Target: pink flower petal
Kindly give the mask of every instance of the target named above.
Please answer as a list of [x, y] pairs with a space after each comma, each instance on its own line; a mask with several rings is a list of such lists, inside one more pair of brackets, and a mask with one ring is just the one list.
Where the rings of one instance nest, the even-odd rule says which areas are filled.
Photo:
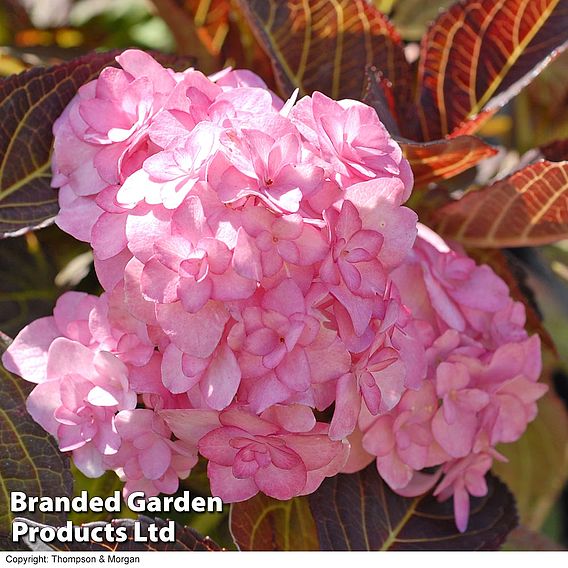
[[3, 355], [2, 362], [8, 371], [19, 375], [31, 382], [40, 383], [46, 380], [46, 376], [49, 346], [60, 334], [53, 317], [44, 317], [36, 320], [29, 324], [19, 333]]
[[262, 268], [260, 258], [260, 254], [254, 243], [254, 241], [242, 227], [238, 231], [236, 244], [232, 260], [232, 266], [239, 275], [245, 278], [255, 281], [260, 281], [262, 277]]
[[271, 497], [281, 500], [288, 500], [300, 494], [306, 485], [307, 479], [307, 472], [303, 463], [300, 463], [296, 466], [290, 469], [280, 469], [271, 463], [267, 466], [259, 469], [255, 475], [254, 479], [260, 491]]
[[94, 352], [81, 344], [62, 337], [59, 337], [52, 342], [48, 352], [48, 359], [46, 375], [48, 380], [60, 378], [69, 375], [75, 375], [80, 369], [86, 378], [90, 377], [94, 373], [93, 364]]
[[224, 426], [224, 427], [213, 430], [205, 435], [199, 442], [199, 452], [210, 461], [221, 465], [228, 466], [232, 466], [239, 449], [232, 444], [232, 439], [249, 439], [252, 444], [253, 438], [248, 436], [246, 431], [236, 427]]
[[59, 422], [55, 419], [54, 414], [55, 410], [61, 406], [61, 399], [58, 381], [49, 381], [38, 384], [32, 391], [28, 397], [26, 403], [26, 407], [33, 419], [43, 427], [46, 431], [55, 436], [59, 426]]
[[160, 415], [165, 421], [171, 429], [175, 436], [186, 443], [196, 447], [199, 440], [212, 430], [219, 428], [220, 424], [217, 412], [211, 410], [197, 409], [175, 409], [160, 411]]
[[204, 398], [209, 406], [216, 410], [222, 410], [230, 404], [236, 394], [241, 378], [241, 371], [234, 354], [228, 346], [223, 345], [216, 352], [203, 378], [200, 382], [200, 387]]
[[157, 258], [151, 258], [144, 266], [140, 279], [140, 289], [145, 300], [152, 302], [167, 303], [172, 303], [178, 301], [178, 287], [180, 280], [178, 274], [165, 266]]
[[185, 353], [196, 357], [205, 358], [211, 355], [220, 341], [225, 325], [229, 318], [226, 308], [219, 302], [210, 301], [200, 310], [194, 314], [187, 313], [179, 302], [171, 304], [157, 305], [156, 310], [157, 319], [164, 331], [175, 345]]
[[257, 494], [259, 490], [255, 482], [252, 478], [238, 479], [233, 475], [231, 467], [219, 465], [213, 462], [208, 462], [207, 472], [210, 483], [211, 491], [212, 495], [220, 497], [225, 502], [229, 503], [245, 501]]
[[144, 451], [139, 454], [139, 462], [144, 476], [148, 479], [158, 479], [164, 474], [170, 465], [171, 459], [171, 452], [170, 448], [165, 441], [158, 439], [149, 449]]
[[181, 278], [179, 283], [178, 292], [179, 297], [184, 308], [190, 313], [196, 313], [203, 308], [210, 298], [212, 293], [213, 286], [211, 281], [208, 277], [202, 281], [196, 281], [191, 277]]
[[329, 437], [333, 440], [340, 440], [351, 434], [356, 426], [361, 404], [361, 396], [358, 388], [356, 379], [352, 373], [344, 375], [337, 381], [335, 407], [329, 430]]
[[198, 383], [201, 375], [190, 377], [186, 376], [183, 371], [182, 364], [183, 352], [178, 349], [175, 345], [171, 344], [166, 349], [162, 358], [161, 371], [162, 382], [169, 391], [175, 394], [183, 393], [189, 390]]

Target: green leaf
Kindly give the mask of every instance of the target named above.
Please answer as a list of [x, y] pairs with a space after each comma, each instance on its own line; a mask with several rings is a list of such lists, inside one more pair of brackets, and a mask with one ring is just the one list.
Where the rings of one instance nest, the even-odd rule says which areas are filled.
[[[515, 128], [516, 145], [521, 151], [525, 151], [536, 146], [541, 146], [555, 140], [568, 138], [568, 77], [568, 52], [564, 51], [529, 85], [516, 102], [513, 117]], [[559, 158], [546, 158], [554, 161]]]
[[471, 498], [471, 510], [467, 532], [459, 533], [455, 525], [451, 500], [440, 503], [430, 494], [412, 499], [399, 496], [389, 489], [377, 472], [375, 463], [360, 472], [348, 475], [342, 474], [326, 479], [315, 493], [309, 496], [310, 507], [317, 526], [321, 550], [497, 550], [508, 534], [517, 525], [517, 516], [513, 497], [505, 485], [492, 475], [488, 477], [488, 494], [484, 498]]
[[236, 503], [231, 506], [230, 521], [230, 527], [233, 538], [240, 550], [247, 551], [260, 550], [264, 551], [275, 550], [285, 551], [296, 550], [317, 550], [319, 546], [314, 520], [311, 514], [307, 497], [299, 497], [286, 501], [276, 500], [259, 493], [255, 497], [240, 503]]
[[[38, 539], [33, 543], [24, 536], [23, 540], [30, 550], [38, 552], [60, 551], [89, 552], [103, 551], [110, 552], [153, 551], [220, 551], [220, 547], [208, 537], [203, 537], [191, 528], [175, 523], [175, 542], [138, 542], [133, 540], [135, 523], [139, 523], [139, 535], [148, 538], [149, 533], [148, 529], [150, 525], [155, 524], [159, 530], [167, 526], [167, 522], [159, 518], [150, 518], [142, 515], [135, 519], [113, 519], [110, 523], [102, 522], [89, 523], [84, 526], [88, 529], [95, 527], [105, 526], [109, 524], [116, 528], [124, 527], [128, 536], [127, 540], [123, 542], [82, 542], [64, 543], [59, 541], [43, 542]], [[31, 527], [42, 527], [46, 524], [37, 523], [26, 518], [19, 518], [18, 520], [26, 523]]]
[[[10, 538], [12, 520], [16, 515], [10, 511], [10, 492], [15, 491], [23, 491], [29, 496], [71, 496], [73, 481], [69, 465], [69, 459], [59, 451], [56, 443], [31, 417], [26, 410], [25, 401], [33, 385], [11, 374], [0, 363], [0, 397], [2, 404], [0, 411], [0, 494], [0, 549], [13, 550]], [[38, 522], [58, 524], [65, 521], [65, 515], [60, 513], [38, 513], [31, 514], [32, 519]]]

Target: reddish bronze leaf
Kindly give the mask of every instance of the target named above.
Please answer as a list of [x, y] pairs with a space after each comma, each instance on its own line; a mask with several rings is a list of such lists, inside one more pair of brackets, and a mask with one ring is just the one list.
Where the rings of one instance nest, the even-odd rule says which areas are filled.
[[563, 161], [568, 160], [568, 139], [560, 139], [562, 140], [557, 140], [539, 148], [541, 154], [546, 160], [555, 161]]
[[[418, 112], [424, 140], [440, 139], [458, 128], [461, 134], [471, 133], [481, 121], [503, 106], [536, 76], [550, 61], [553, 57], [568, 45], [568, 0], [462, 0], [438, 17], [422, 41], [418, 83], [420, 87]], [[475, 120], [469, 127], [463, 122]]]
[[198, 37], [209, 52], [213, 55], [218, 55], [221, 51], [222, 46], [229, 31], [230, 23], [230, 0], [184, 0], [183, 4], [185, 11], [189, 13], [193, 18]]
[[[198, 69], [207, 74], [215, 72], [222, 66], [219, 56], [219, 50], [225, 40], [226, 34], [225, 27], [229, 25], [226, 20], [228, 13], [228, 0], [213, 0], [215, 6], [213, 10], [216, 18], [210, 28], [207, 21], [208, 12], [211, 8], [212, 0], [188, 0], [182, 2], [175, 0], [151, 0], [158, 14], [169, 28], [176, 43], [176, 50], [177, 54], [191, 55], [196, 58], [196, 65]], [[218, 5], [222, 4], [222, 14], [219, 14]], [[201, 12], [200, 17], [195, 16], [197, 11]]]
[[458, 241], [466, 245], [487, 248], [495, 248], [542, 245], [568, 238], [568, 162], [541, 161], [530, 165], [488, 187], [468, 193], [460, 200], [445, 206], [434, 215], [435, 229], [444, 236]]
[[384, 15], [364, 0], [335, 0], [331, 2], [316, 0], [237, 0], [259, 41], [272, 58], [276, 76], [283, 93], [288, 96], [295, 88], [299, 88], [302, 95], [318, 90], [334, 98], [360, 98], [363, 90], [365, 69], [367, 65], [375, 65], [394, 86], [395, 99], [400, 102], [409, 103], [411, 96], [411, 72], [404, 55], [399, 35]]
[[233, 67], [240, 68], [252, 69], [265, 80], [270, 89], [275, 90], [276, 86], [273, 75], [271, 61], [251, 32], [243, 16], [235, 9], [233, 0], [185, 0], [184, 7], [193, 17], [198, 36], [203, 44], [211, 54], [215, 55], [219, 61], [216, 71], [223, 66], [224, 62], [230, 61]]
[[340, 474], [325, 480], [317, 491], [309, 496], [310, 506], [316, 523], [321, 550], [400, 550], [495, 550], [502, 544], [508, 533], [517, 525], [517, 516], [513, 497], [504, 484], [490, 474], [487, 478], [488, 494], [482, 498], [472, 498], [468, 530], [460, 534], [455, 526], [451, 499], [440, 504], [431, 494], [415, 498], [404, 498], [394, 493], [379, 476], [374, 463], [356, 474]]
[[413, 142], [401, 139], [399, 142], [404, 153], [411, 165], [414, 175], [416, 188], [423, 187], [431, 183], [451, 178], [469, 169], [485, 158], [495, 155], [498, 151], [484, 142], [479, 138], [472, 136], [457, 136], [459, 137], [424, 143]]
[[319, 546], [314, 520], [311, 513], [307, 498], [299, 497], [286, 501], [279, 501], [260, 494], [244, 502], [231, 505], [230, 526], [231, 534], [239, 549], [245, 551], [262, 550], [266, 551], [277, 550], [284, 551], [297, 550], [317, 550]]
[[112, 62], [117, 51], [99, 54], [95, 53], [48, 68], [34, 68], [18, 75], [14, 75], [0, 81], [0, 115], [2, 119], [0, 126], [0, 237], [14, 235], [45, 224], [58, 212], [57, 194], [50, 186], [50, 159], [52, 140], [52, 125], [81, 85], [96, 76], [101, 69]]

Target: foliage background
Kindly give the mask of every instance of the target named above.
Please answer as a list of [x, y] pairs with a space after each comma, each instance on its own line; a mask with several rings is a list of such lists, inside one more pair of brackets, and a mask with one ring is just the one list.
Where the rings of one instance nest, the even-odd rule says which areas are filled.
[[[276, 87], [269, 59], [255, 39], [235, 1], [222, 0], [0, 0], [0, 76], [6, 76], [39, 65], [53, 64], [99, 49], [137, 47], [195, 57], [197, 67], [207, 73], [228, 65], [255, 69], [272, 88]], [[547, 354], [546, 377], [553, 389], [542, 402], [539, 417], [520, 442], [504, 450], [511, 463], [497, 466], [496, 471], [515, 493], [522, 523], [504, 546], [513, 549], [568, 547], [568, 415], [568, 240], [553, 245], [506, 250], [509, 265], [533, 293], [543, 318], [543, 324], [554, 340], [558, 357]], [[13, 338], [31, 319], [50, 314], [57, 297], [69, 288], [100, 294], [88, 246], [71, 238], [53, 226], [0, 242], [0, 329]], [[513, 171], [529, 150], [568, 137], [568, 52], [564, 52], [534, 81], [480, 129], [479, 135], [501, 149], [498, 154], [445, 183], [445, 191], [469, 184], [482, 184], [496, 174]], [[448, 0], [373, 0], [376, 6], [391, 17], [406, 43], [407, 59], [417, 58], [418, 42], [439, 10], [451, 4]], [[175, 519], [211, 537], [225, 547], [234, 547], [229, 532], [227, 514], [199, 514]], [[88, 480], [75, 471], [75, 492], [85, 488], [94, 494], [104, 495], [121, 486], [112, 472], [97, 480]], [[202, 463], [183, 487], [197, 494], [208, 494], [207, 480]], [[276, 515], [276, 523], [302, 517], [299, 504], [293, 504]], [[105, 520], [104, 516], [74, 515], [74, 522]], [[487, 260], [494, 252], [476, 251], [480, 259]], [[287, 540], [287, 547], [311, 545]]]

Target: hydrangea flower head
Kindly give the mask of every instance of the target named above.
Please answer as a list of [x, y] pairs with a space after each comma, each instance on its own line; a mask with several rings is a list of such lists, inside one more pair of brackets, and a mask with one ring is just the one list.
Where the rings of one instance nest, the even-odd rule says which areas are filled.
[[418, 223], [416, 214], [404, 205], [412, 190], [412, 173], [399, 145], [388, 133], [372, 108], [353, 100], [334, 101], [320, 93], [283, 102], [252, 72], [226, 70], [209, 78], [193, 68], [176, 74], [140, 51], [127, 50], [95, 80], [83, 86], [55, 124], [54, 186], [59, 188], [59, 227], [93, 246], [97, 274], [105, 293], [99, 298], [71, 291], [59, 299], [52, 317], [39, 319], [23, 329], [3, 356], [5, 367], [37, 385], [27, 401], [32, 415], [89, 476], [113, 469], [125, 484], [124, 493], [141, 490], [150, 495], [175, 492], [200, 457], [207, 459], [211, 491], [228, 502], [246, 500], [260, 492], [280, 500], [314, 492], [326, 477], [358, 470], [374, 459], [381, 478], [400, 495], [416, 495], [432, 489], [441, 500], [453, 496], [458, 527], [465, 531], [470, 497], [485, 493], [484, 475], [498, 455], [495, 444], [517, 440], [536, 413], [535, 401], [542, 395], [539, 342], [524, 331], [524, 307], [511, 299], [506, 285], [486, 266], [481, 266]]

